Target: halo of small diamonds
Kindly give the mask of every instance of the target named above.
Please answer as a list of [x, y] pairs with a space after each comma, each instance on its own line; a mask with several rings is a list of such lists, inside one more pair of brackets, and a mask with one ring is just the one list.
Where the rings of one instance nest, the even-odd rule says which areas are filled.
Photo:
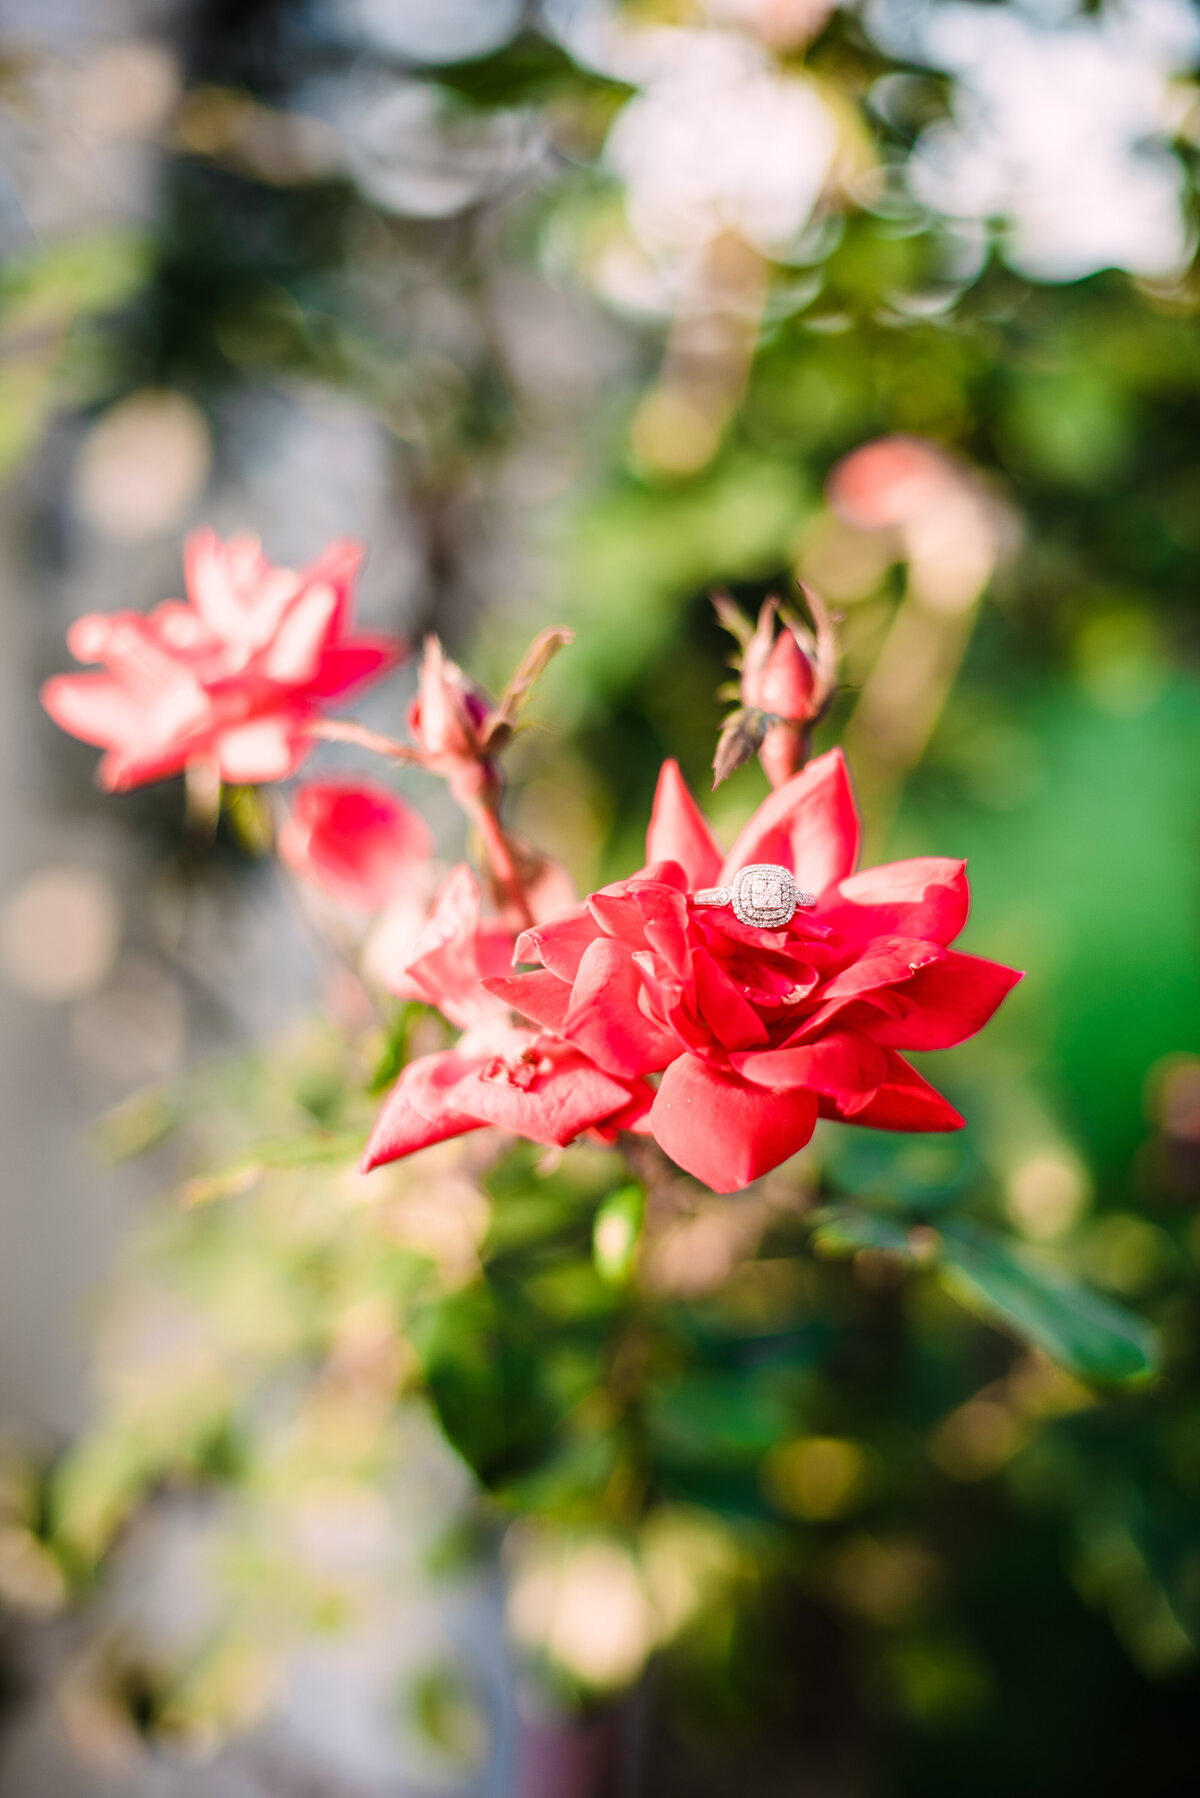
[[743, 924], [763, 928], [782, 928], [790, 923], [797, 908], [798, 899], [794, 878], [789, 870], [777, 864], [751, 864], [741, 869], [732, 882], [731, 901], [735, 914]]

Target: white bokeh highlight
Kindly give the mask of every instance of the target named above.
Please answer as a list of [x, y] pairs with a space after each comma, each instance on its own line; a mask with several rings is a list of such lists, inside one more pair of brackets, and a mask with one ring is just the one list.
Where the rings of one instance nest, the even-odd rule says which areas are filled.
[[607, 161], [625, 182], [628, 218], [635, 235], [651, 252], [684, 252], [732, 229], [766, 254], [783, 251], [805, 227], [828, 181], [838, 144], [838, 129], [831, 111], [807, 79], [782, 72], [757, 45], [730, 32], [677, 30], [655, 34], [657, 54], [645, 59], [645, 86], [620, 112], [607, 141]]
[[951, 119], [928, 129], [919, 140], [908, 171], [913, 192], [929, 208], [960, 219], [1004, 221], [1004, 258], [1018, 271], [1036, 280], [1062, 283], [1111, 267], [1148, 277], [1168, 277], [1187, 266], [1194, 246], [1185, 211], [1186, 177], [1170, 146], [1190, 91], [1180, 81], [1200, 52], [1200, 13], [1185, 0], [1124, 0], [1092, 15], [1071, 6], [979, 6], [951, 0], [915, 7], [903, 0], [879, 0], [868, 16], [884, 45], [955, 76]]

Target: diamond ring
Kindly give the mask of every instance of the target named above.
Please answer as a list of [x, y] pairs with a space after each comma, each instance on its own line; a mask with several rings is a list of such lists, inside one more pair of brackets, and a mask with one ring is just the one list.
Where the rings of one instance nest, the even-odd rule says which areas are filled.
[[730, 904], [742, 924], [764, 928], [782, 928], [790, 923], [797, 909], [815, 906], [816, 896], [797, 889], [790, 870], [775, 864], [752, 864], [741, 869], [735, 876], [731, 885], [699, 890], [691, 896], [695, 905], [720, 907]]

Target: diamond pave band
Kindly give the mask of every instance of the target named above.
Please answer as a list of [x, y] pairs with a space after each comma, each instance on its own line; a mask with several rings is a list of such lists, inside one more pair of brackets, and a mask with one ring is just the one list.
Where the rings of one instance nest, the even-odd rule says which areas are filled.
[[731, 905], [741, 923], [762, 928], [780, 928], [789, 924], [798, 908], [815, 906], [815, 895], [797, 889], [791, 871], [777, 864], [753, 864], [741, 869], [735, 876], [731, 885], [700, 890], [691, 896], [694, 904], [717, 907]]

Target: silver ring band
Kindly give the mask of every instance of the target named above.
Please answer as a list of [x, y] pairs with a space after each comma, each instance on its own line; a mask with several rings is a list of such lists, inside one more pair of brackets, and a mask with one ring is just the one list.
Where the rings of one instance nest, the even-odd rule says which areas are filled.
[[739, 870], [731, 885], [701, 889], [692, 895], [692, 904], [719, 908], [730, 904], [741, 923], [762, 928], [782, 928], [791, 923], [797, 909], [814, 907], [817, 903], [815, 895], [798, 889], [790, 870], [776, 864], [753, 864]]

